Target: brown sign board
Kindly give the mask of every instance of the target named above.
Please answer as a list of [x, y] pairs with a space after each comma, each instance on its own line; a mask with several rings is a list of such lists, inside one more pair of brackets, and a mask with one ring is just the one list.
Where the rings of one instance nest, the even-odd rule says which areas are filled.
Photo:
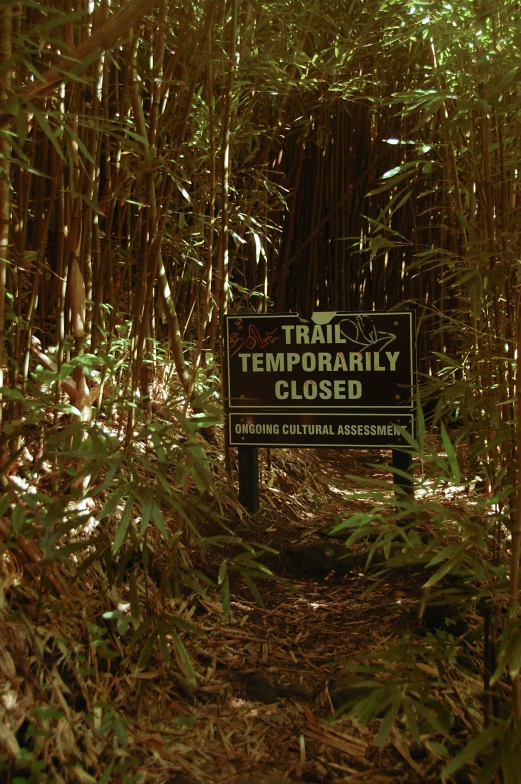
[[229, 443], [233, 445], [270, 446], [332, 446], [391, 447], [406, 444], [402, 431], [414, 432], [414, 313], [401, 312], [314, 313], [310, 321], [304, 321], [296, 314], [240, 314], [226, 317], [227, 406]]

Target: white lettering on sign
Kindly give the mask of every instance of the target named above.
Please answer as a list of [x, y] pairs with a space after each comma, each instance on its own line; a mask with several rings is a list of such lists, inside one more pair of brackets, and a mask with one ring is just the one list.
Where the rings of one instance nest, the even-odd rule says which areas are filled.
[[385, 352], [389, 362], [391, 372], [396, 370], [396, 363], [400, 353], [399, 351], [396, 351], [392, 353], [390, 352]]
[[383, 423], [332, 424], [276, 423], [262, 423], [243, 422], [234, 424], [234, 432], [238, 435], [277, 435], [281, 433], [285, 435], [315, 435], [370, 436], [391, 437], [400, 435], [400, 430], [395, 424]]
[[[283, 423], [281, 427], [282, 434], [287, 435], [341, 435], [364, 436], [382, 436], [387, 437], [400, 435], [400, 431], [394, 424], [340, 424], [336, 426], [336, 432], [333, 425], [329, 424], [322, 425], [318, 424], [297, 424]], [[250, 425], [249, 428], [278, 427], [278, 425]], [[258, 433], [271, 431], [251, 430], [239, 431], [236, 426], [236, 432], [243, 432]], [[240, 427], [249, 427], [245, 425]]]
[[266, 372], [280, 372], [284, 370], [284, 354], [276, 354], [268, 353], [266, 356]]
[[319, 372], [329, 371], [330, 372], [332, 371], [331, 360], [331, 354], [323, 352], [318, 352], [318, 368]]
[[295, 380], [290, 381], [280, 380], [275, 383], [275, 397], [279, 400], [303, 400], [301, 399], [313, 400], [318, 397], [319, 399], [326, 400], [334, 399], [335, 400], [356, 400], [361, 398], [362, 394], [362, 384], [357, 380], [353, 380], [335, 379], [332, 383], [330, 380], [324, 379], [319, 382], [310, 379], [304, 382], [302, 386]]
[[289, 353], [286, 355], [287, 369], [289, 371], [291, 371], [295, 365], [299, 364], [299, 363], [301, 359], [300, 355], [296, 353]]
[[347, 366], [344, 354], [343, 352], [337, 352], [333, 369], [333, 371], [339, 371], [337, 370], [347, 371]]
[[347, 352], [339, 351], [334, 354], [327, 352], [312, 353], [307, 351], [301, 355], [295, 352], [282, 353], [244, 352], [237, 354], [241, 361], [241, 372], [292, 372], [296, 367], [308, 372], [326, 372], [354, 372], [395, 371], [400, 352]]
[[340, 324], [330, 325], [332, 324], [324, 325], [314, 324], [311, 333], [309, 325], [282, 325], [281, 327], [284, 332], [286, 345], [290, 345], [295, 344], [299, 345], [306, 344], [344, 344], [348, 342], [342, 333]]
[[234, 429], [236, 434], [263, 434], [261, 435], [270, 434], [279, 435], [279, 424], [265, 424], [243, 423], [236, 423]]
[[302, 355], [302, 368], [307, 372], [313, 372], [316, 367], [316, 355], [310, 352], [307, 352]]
[[395, 425], [389, 424], [339, 424], [337, 430], [337, 435], [370, 436], [396, 436], [400, 435], [400, 431]]
[[355, 370], [359, 371], [363, 371], [363, 355], [359, 352], [349, 352], [349, 368], [351, 372]]
[[282, 433], [286, 435], [335, 435], [333, 425], [325, 425], [315, 424], [311, 425], [303, 424], [288, 424], [286, 423], [282, 425]]

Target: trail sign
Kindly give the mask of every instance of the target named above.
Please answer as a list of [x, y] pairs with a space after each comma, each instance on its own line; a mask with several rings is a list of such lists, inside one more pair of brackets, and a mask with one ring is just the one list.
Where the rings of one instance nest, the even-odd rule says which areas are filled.
[[322, 313], [313, 313], [311, 321], [304, 321], [295, 314], [239, 314], [226, 317], [227, 405], [229, 444], [239, 446], [278, 446], [393, 447], [406, 444], [401, 429], [414, 433], [414, 321], [412, 312]]

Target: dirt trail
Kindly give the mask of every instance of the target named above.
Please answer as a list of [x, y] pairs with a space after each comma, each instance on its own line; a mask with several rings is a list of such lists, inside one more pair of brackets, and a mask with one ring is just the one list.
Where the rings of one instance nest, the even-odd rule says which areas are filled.
[[294, 464], [289, 457], [284, 471], [278, 463], [276, 482], [264, 475], [261, 512], [247, 521], [252, 539], [279, 548], [279, 555], [268, 558], [269, 567], [292, 582], [294, 591], [269, 580], [259, 585], [266, 607], [262, 610], [239, 583], [233, 587], [232, 615], [228, 623], [212, 629], [209, 647], [200, 646], [199, 658], [210, 666], [207, 684], [197, 691], [197, 703], [189, 710], [198, 717], [188, 744], [197, 743], [182, 765], [186, 781], [244, 784], [277, 784], [281, 776], [287, 781], [338, 783], [343, 782], [438, 781], [432, 760], [417, 762], [412, 758], [407, 740], [397, 731], [380, 751], [373, 743], [378, 720], [367, 728], [352, 720], [330, 721], [338, 706], [359, 694], [358, 677], [345, 668], [361, 653], [379, 650], [397, 632], [417, 624], [416, 606], [420, 579], [412, 586], [411, 575], [395, 576], [372, 594], [365, 593], [375, 579], [358, 568], [344, 568], [338, 558], [345, 545], [326, 540], [323, 530], [339, 519], [367, 508], [368, 502], [348, 499], [358, 483], [347, 475], [387, 479], [392, 500], [392, 476], [385, 464], [371, 469], [364, 463], [389, 459], [391, 454], [359, 451], [317, 450]]

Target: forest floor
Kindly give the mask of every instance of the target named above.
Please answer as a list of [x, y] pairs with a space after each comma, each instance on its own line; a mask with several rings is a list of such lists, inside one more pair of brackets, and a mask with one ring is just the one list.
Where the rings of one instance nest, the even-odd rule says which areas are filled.
[[[421, 588], [426, 579], [423, 570], [397, 570], [381, 580], [365, 568], [368, 542], [362, 544], [358, 555], [344, 563], [345, 546], [326, 534], [339, 520], [372, 509], [374, 502], [355, 496], [368, 488], [366, 480], [388, 481], [389, 504], [394, 502], [389, 452], [325, 450], [281, 452], [272, 459], [282, 461], [270, 478], [266, 469], [261, 487], [261, 511], [247, 520], [253, 540], [277, 548], [278, 554], [265, 559], [274, 572], [287, 578], [292, 588], [266, 580], [260, 588], [266, 607], [262, 610], [239, 585], [234, 586], [231, 618], [211, 632], [211, 670], [206, 697], [194, 710], [197, 730], [190, 740], [185, 736], [187, 751], [182, 764], [184, 774], [173, 782], [229, 782], [233, 784], [278, 784], [283, 781], [322, 782], [410, 782], [440, 781], [441, 756], [407, 737], [405, 722], [398, 721], [381, 749], [374, 742], [383, 719], [377, 718], [364, 727], [356, 717], [344, 717], [336, 710], [347, 702], [367, 697], [380, 682], [372, 676], [358, 675], [348, 667], [363, 660], [364, 654], [375, 654], [408, 633], [421, 639], [447, 635], [446, 619], [435, 612], [419, 621]], [[470, 702], [480, 691], [479, 662], [454, 684], [455, 696], [467, 691]], [[446, 693], [445, 708], [457, 716], [463, 735], [470, 729], [469, 718]], [[435, 667], [420, 664], [436, 695], [440, 674]], [[448, 505], [466, 505], [468, 498], [451, 498], [450, 491], [443, 501]], [[471, 781], [461, 770], [457, 781]]]
[[[84, 677], [80, 696], [74, 700], [72, 640], [78, 639], [85, 614], [96, 617], [96, 580], [86, 578], [71, 585], [59, 608], [46, 603], [38, 631], [42, 641], [25, 664], [21, 661], [28, 635], [16, 611], [3, 630], [4, 653], [0, 658], [0, 676], [3, 670], [4, 720], [7, 691], [16, 691], [18, 721], [3, 722], [3, 747], [12, 749], [30, 724], [41, 686], [31, 680], [39, 655], [43, 660], [53, 641], [53, 659], [44, 664], [49, 683], [47, 709], [58, 708], [57, 719], [37, 749], [44, 778], [19, 778], [28, 782], [156, 782], [160, 784], [279, 784], [287, 782], [333, 783], [438, 782], [444, 764], [441, 737], [431, 732], [420, 744], [412, 739], [401, 711], [383, 744], [376, 743], [385, 715], [366, 721], [336, 709], [386, 686], [377, 675], [360, 676], [348, 668], [363, 661], [364, 655], [383, 653], [395, 642], [435, 646], [437, 640], [452, 640], [445, 617], [430, 622], [419, 607], [426, 573], [419, 569], [399, 569], [381, 577], [365, 567], [368, 542], [355, 545], [350, 560], [345, 561], [345, 544], [325, 533], [339, 521], [375, 506], [371, 499], [355, 497], [375, 480], [387, 481], [389, 506], [394, 503], [389, 451], [323, 450], [272, 450], [271, 467], [267, 467], [265, 450], [261, 450], [261, 509], [256, 515], [248, 515], [228, 493], [229, 510], [245, 539], [272, 548], [263, 563], [287, 581], [256, 580], [265, 607], [260, 606], [239, 576], [232, 580], [230, 617], [225, 620], [218, 596], [208, 601], [193, 594], [178, 608], [205, 636], [182, 636], [196, 676], [196, 685], [178, 674], [185, 669], [178, 649], [167, 670], [157, 655], [141, 673], [129, 669], [126, 658], [106, 672], [88, 672], [98, 703], [105, 687], [106, 702], [117, 706], [117, 713], [105, 708], [105, 725], [86, 712], [92, 699]], [[467, 639], [465, 667], [455, 640], [454, 656], [460, 656], [452, 671], [427, 659], [418, 661], [416, 671], [424, 676], [435, 713], [452, 715], [462, 742], [473, 732], [482, 688], [478, 647]], [[10, 611], [31, 608], [37, 597], [29, 587], [15, 602], [6, 591]], [[464, 513], [469, 496], [447, 493], [442, 502]], [[114, 760], [106, 754], [107, 715], [119, 740], [113, 742]], [[68, 664], [68, 680], [56, 651], [57, 639]], [[450, 781], [469, 782], [473, 779], [462, 772]]]

